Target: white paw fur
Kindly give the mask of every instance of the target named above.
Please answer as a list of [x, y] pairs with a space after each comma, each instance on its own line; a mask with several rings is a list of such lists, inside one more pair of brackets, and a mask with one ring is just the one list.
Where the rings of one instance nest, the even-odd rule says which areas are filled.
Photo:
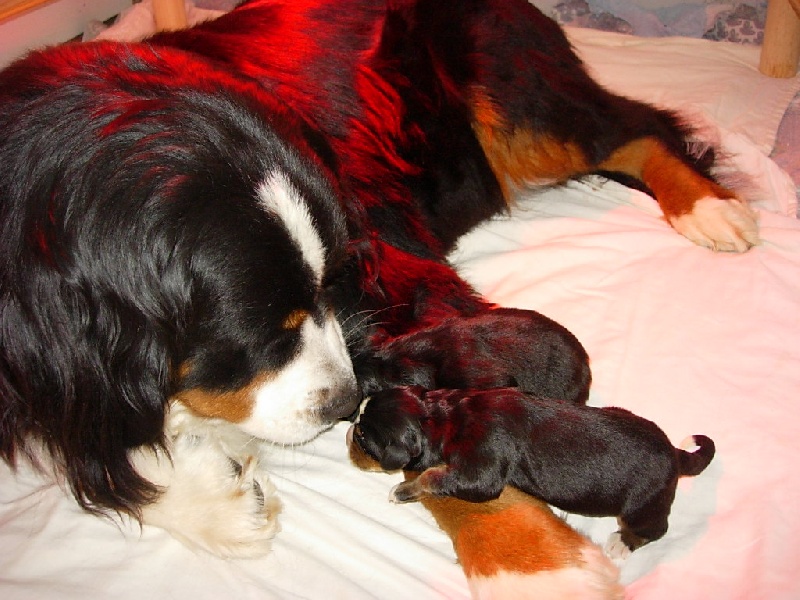
[[670, 219], [671, 225], [680, 233], [696, 244], [718, 251], [743, 252], [760, 243], [757, 214], [742, 201], [734, 199], [722, 199], [714, 197], [705, 197], [695, 203], [692, 212]]
[[609, 537], [604, 546], [604, 552], [609, 558], [618, 563], [627, 559], [630, 555], [631, 551], [628, 547], [622, 540], [620, 532], [614, 532]]
[[277, 514], [281, 504], [275, 496], [275, 490], [265, 470], [260, 450], [261, 441], [244, 436], [232, 426], [193, 416], [177, 403], [168, 416], [169, 456], [154, 452], [139, 452], [134, 456], [136, 467], [142, 475], [164, 489], [156, 502], [143, 508], [143, 524], [163, 528], [190, 548], [203, 550], [221, 557], [253, 558], [267, 554], [271, 548], [271, 541], [278, 530]]

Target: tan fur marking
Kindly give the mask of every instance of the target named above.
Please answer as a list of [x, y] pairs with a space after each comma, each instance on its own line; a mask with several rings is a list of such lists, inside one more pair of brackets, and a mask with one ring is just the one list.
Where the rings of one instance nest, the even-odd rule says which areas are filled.
[[727, 199], [736, 198], [734, 193], [695, 172], [678, 157], [674, 155], [657, 140], [652, 138], [644, 138], [634, 141], [618, 149], [599, 165], [603, 169], [625, 173], [640, 179], [654, 194], [666, 217], [675, 217], [692, 212], [696, 201], [708, 197]]
[[[424, 496], [419, 500], [432, 515], [441, 529], [449, 536], [467, 577], [489, 577], [501, 571], [529, 574], [578, 566], [582, 568], [582, 553], [589, 542], [553, 513], [545, 503], [512, 487], [506, 487], [497, 499], [481, 503], [469, 502], [450, 497]], [[350, 458], [355, 466], [367, 471], [381, 471], [380, 465], [365, 453], [352, 438], [354, 429], [350, 428], [347, 436]], [[404, 471], [406, 481], [418, 479], [419, 473]]]
[[361, 447], [353, 439], [356, 425], [348, 429], [346, 439], [348, 447], [350, 462], [360, 470], [378, 472], [382, 471], [380, 463], [365, 453]]
[[270, 376], [261, 376], [250, 382], [247, 386], [234, 390], [220, 392], [198, 388], [181, 391], [172, 398], [179, 401], [199, 416], [222, 419], [234, 423], [239, 423], [251, 416], [255, 401], [256, 390], [268, 380]]
[[432, 513], [438, 524], [451, 538], [460, 561], [467, 576], [490, 576], [501, 570], [513, 572], [532, 573], [578, 565], [581, 560], [581, 550], [586, 544], [586, 540], [553, 513], [546, 504], [513, 488], [507, 487], [498, 499], [484, 503], [472, 503], [450, 498], [425, 497], [420, 501]]
[[539, 134], [524, 128], [510, 128], [492, 101], [485, 93], [475, 90], [471, 100], [473, 115], [473, 129], [508, 202], [510, 195], [509, 184], [520, 187], [528, 183], [547, 182], [560, 182], [574, 176], [588, 172], [590, 165], [582, 150], [575, 144], [563, 142], [547, 135]]
[[281, 327], [285, 330], [294, 330], [300, 327], [307, 317], [308, 318], [310, 313], [306, 310], [298, 309], [291, 312], [284, 320]]

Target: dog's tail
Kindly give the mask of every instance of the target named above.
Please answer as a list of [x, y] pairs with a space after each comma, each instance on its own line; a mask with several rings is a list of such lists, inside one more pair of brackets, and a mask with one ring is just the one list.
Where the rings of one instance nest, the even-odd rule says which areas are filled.
[[[699, 474], [706, 468], [713, 458], [715, 454], [715, 445], [712, 439], [704, 435], [694, 435], [684, 440], [677, 452], [679, 463], [680, 476], [695, 476]], [[692, 447], [697, 447], [692, 451], [687, 450]]]

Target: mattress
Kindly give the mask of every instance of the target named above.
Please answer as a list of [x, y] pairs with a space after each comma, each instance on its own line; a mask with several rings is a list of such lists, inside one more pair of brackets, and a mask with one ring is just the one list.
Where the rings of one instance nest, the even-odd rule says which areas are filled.
[[[462, 238], [451, 259], [484, 296], [502, 305], [538, 310], [570, 328], [587, 348], [595, 375], [589, 404], [622, 406], [658, 423], [676, 444], [690, 434], [703, 433], [715, 439], [718, 455], [703, 474], [680, 482], [667, 536], [632, 553], [620, 566], [627, 597], [645, 600], [764, 598], [784, 600], [800, 598], [800, 474], [795, 464], [800, 453], [800, 226], [796, 218], [796, 187], [788, 173], [769, 158], [781, 118], [800, 87], [800, 79], [772, 80], [758, 74], [758, 48], [687, 38], [643, 38], [571, 28], [570, 38], [599, 80], [615, 90], [683, 112], [720, 146], [726, 157], [726, 177], [736, 180], [759, 212], [763, 243], [744, 254], [719, 254], [697, 247], [673, 232], [650, 197], [597, 176], [543, 191], [521, 193], [513, 213], [488, 223]], [[23, 468], [15, 473], [0, 465], [0, 598], [11, 600], [51, 598], [298, 599], [467, 599], [471, 595], [448, 538], [419, 504], [392, 505], [387, 494], [402, 475], [361, 472], [348, 463], [343, 422], [305, 446], [270, 449], [272, 478], [284, 506], [272, 554], [259, 560], [223, 560], [189, 550], [162, 530], [119, 519], [102, 519], [84, 513], [59, 485]], [[563, 515], [567, 522], [601, 544], [616, 527], [614, 519]], [[103, 35], [124, 37], [125, 22]]]

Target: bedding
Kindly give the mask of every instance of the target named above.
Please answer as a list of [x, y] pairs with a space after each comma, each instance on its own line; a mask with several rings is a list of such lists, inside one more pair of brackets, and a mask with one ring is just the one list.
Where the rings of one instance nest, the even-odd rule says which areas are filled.
[[[667, 536], [634, 552], [620, 567], [628, 597], [637, 599], [750, 598], [790, 599], [800, 597], [796, 568], [800, 561], [800, 477], [794, 465], [800, 446], [796, 425], [800, 387], [800, 228], [795, 181], [770, 157], [782, 117], [800, 88], [800, 79], [774, 80], [758, 74], [758, 48], [689, 38], [641, 38], [591, 30], [570, 29], [572, 41], [599, 80], [618, 91], [682, 111], [720, 144], [732, 174], [745, 173], [743, 184], [760, 215], [763, 243], [742, 255], [716, 254], [696, 246], [670, 230], [651, 197], [598, 177], [522, 197], [513, 214], [494, 220], [462, 239], [452, 259], [482, 294], [502, 305], [538, 310], [572, 329], [590, 353], [594, 376], [590, 405], [619, 405], [658, 423], [676, 445], [689, 434], [703, 433], [715, 440], [718, 454], [703, 474], [680, 482]], [[48, 598], [113, 598], [406, 599], [469, 599], [469, 590], [449, 542], [420, 504], [392, 505], [387, 496], [402, 475], [360, 472], [348, 463], [344, 422], [306, 446], [271, 449], [272, 477], [284, 506], [272, 554], [264, 559], [225, 561], [192, 552], [161, 530], [86, 515], [57, 484], [24, 469], [14, 474], [0, 465], [0, 597], [5, 599]], [[616, 527], [615, 520], [564, 515], [568, 522], [601, 544]], [[146, 5], [104, 33], [105, 38], [147, 34]], [[190, 19], [211, 17], [214, 13], [192, 13]]]

